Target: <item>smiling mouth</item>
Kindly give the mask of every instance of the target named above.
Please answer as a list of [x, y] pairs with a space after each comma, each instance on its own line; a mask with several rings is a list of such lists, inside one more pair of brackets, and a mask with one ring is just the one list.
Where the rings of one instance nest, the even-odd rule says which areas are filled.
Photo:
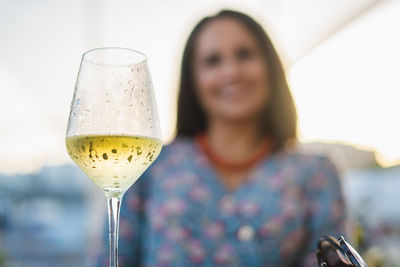
[[220, 89], [218, 95], [222, 98], [230, 100], [239, 100], [247, 96], [251, 90], [251, 87], [244, 85], [228, 85], [221, 88]]

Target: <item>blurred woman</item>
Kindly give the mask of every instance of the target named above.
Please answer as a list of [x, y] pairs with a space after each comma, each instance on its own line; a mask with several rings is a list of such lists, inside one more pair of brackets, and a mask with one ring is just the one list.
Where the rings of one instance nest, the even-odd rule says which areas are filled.
[[[260, 25], [247, 15], [233, 11], [222, 11], [216, 15], [202, 19], [189, 36], [183, 55], [178, 106], [177, 138], [164, 148], [157, 160], [130, 190], [125, 194], [120, 221], [120, 244], [119, 259], [122, 266], [317, 266], [314, 252], [317, 240], [324, 235], [337, 235], [343, 232], [343, 199], [336, 169], [327, 158], [301, 154], [295, 151], [297, 119], [294, 105], [280, 60], [269, 38]], [[103, 265], [108, 264], [106, 255]]]

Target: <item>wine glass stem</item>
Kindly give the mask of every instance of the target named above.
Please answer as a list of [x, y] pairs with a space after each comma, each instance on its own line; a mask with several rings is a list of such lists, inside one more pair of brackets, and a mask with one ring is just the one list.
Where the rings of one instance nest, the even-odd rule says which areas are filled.
[[110, 259], [110, 267], [117, 267], [118, 265], [118, 243], [119, 225], [119, 221], [120, 205], [122, 198], [122, 196], [109, 196], [111, 197], [107, 197], [108, 210], [109, 230], [109, 237]]

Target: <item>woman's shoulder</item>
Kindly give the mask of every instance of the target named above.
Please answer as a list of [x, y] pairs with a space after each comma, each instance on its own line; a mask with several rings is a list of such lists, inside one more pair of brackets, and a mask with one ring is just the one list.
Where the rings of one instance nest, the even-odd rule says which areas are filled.
[[174, 157], [185, 154], [192, 153], [194, 152], [194, 142], [193, 138], [185, 137], [176, 137], [173, 141], [163, 146], [163, 147], [160, 153], [160, 158], [170, 157], [172, 156]]
[[158, 157], [154, 163], [150, 167], [148, 172], [152, 172], [153, 170], [164, 169], [170, 169], [179, 168], [179, 166], [183, 166], [189, 160], [193, 159], [197, 154], [193, 138], [177, 137], [171, 142], [163, 146], [163, 147]]
[[[332, 160], [327, 155], [321, 154], [309, 153], [296, 149], [284, 150], [276, 153], [268, 166], [274, 170], [277, 176], [282, 177], [286, 177], [287, 181], [291, 181], [303, 185], [308, 185], [331, 182], [336, 184], [338, 182], [340, 174]], [[290, 182], [286, 183], [290, 185]]]
[[194, 139], [189, 137], [176, 137], [176, 138], [171, 141], [171, 142], [166, 144], [163, 149], [166, 152], [170, 152], [170, 151], [190, 149], [192, 148], [194, 143]]
[[186, 167], [188, 162], [184, 159], [192, 159], [194, 151], [194, 144], [193, 139], [189, 138], [175, 138], [173, 141], [163, 146], [161, 151], [159, 155], [156, 159], [142, 175], [134, 187], [139, 188], [138, 190], [146, 191], [151, 185], [154, 180], [163, 179], [172, 173]]
[[336, 169], [335, 165], [331, 158], [327, 154], [322, 154], [312, 153], [304, 151], [297, 147], [294, 147], [289, 149], [285, 149], [276, 153], [276, 160], [281, 164], [291, 166], [296, 166], [302, 169], [306, 169], [313, 168], [311, 169], [322, 168], [331, 168]]

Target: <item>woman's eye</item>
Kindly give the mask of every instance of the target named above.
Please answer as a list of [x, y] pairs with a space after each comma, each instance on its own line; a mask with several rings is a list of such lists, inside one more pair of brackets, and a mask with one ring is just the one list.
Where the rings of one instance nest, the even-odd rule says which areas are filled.
[[205, 65], [208, 67], [212, 67], [218, 65], [221, 61], [221, 57], [217, 54], [213, 54], [215, 55], [211, 55], [207, 57], [206, 57], [205, 61]]
[[237, 51], [236, 57], [237, 55], [237, 59], [242, 60], [247, 60], [252, 58], [253, 57], [253, 53], [250, 49], [244, 48]]

